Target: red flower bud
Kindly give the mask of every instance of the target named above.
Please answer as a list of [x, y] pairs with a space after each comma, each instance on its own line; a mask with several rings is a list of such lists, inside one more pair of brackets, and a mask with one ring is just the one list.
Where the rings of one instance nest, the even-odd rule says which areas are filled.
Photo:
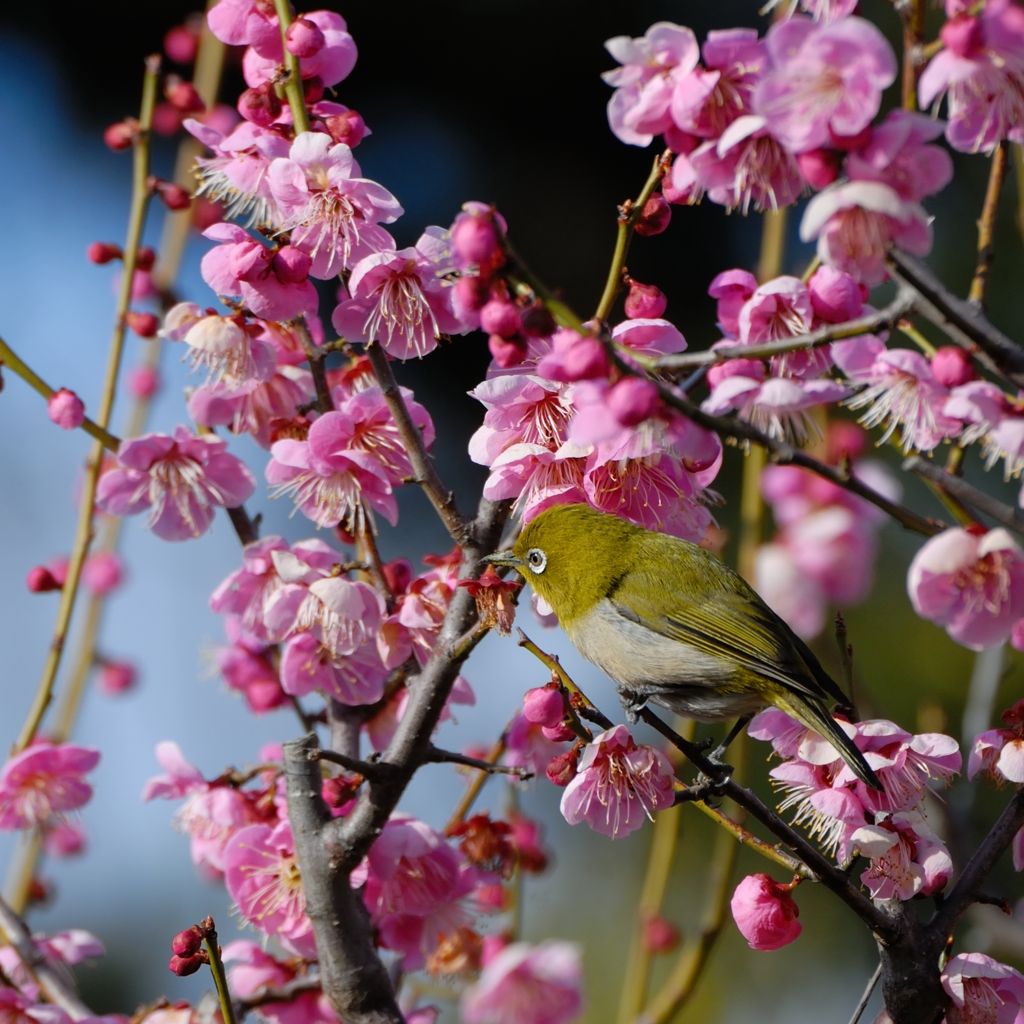
[[834, 182], [838, 178], [840, 165], [842, 158], [840, 152], [834, 149], [821, 148], [797, 154], [796, 158], [802, 175], [811, 186], [816, 189], [823, 189]]
[[195, 924], [173, 936], [172, 943], [172, 952], [181, 957], [192, 957], [201, 949], [204, 936], [202, 930]]
[[405, 593], [413, 577], [412, 565], [405, 559], [398, 559], [383, 565], [383, 573], [389, 588], [394, 596], [399, 597]]
[[322, 79], [318, 76], [303, 79], [304, 100], [307, 107], [319, 102], [323, 97], [325, 89]]
[[54, 576], [50, 570], [44, 566], [38, 565], [29, 570], [26, 579], [26, 583], [29, 590], [34, 593], [39, 593], [60, 590], [62, 585]]
[[156, 252], [151, 247], [143, 246], [139, 248], [136, 257], [136, 270], [146, 271], [150, 271], [155, 264], [157, 256]]
[[346, 112], [326, 117], [324, 122], [330, 135], [335, 142], [345, 144], [352, 148], [358, 145], [366, 135], [366, 126], [362, 117], [353, 109]]
[[186, 25], [179, 25], [169, 30], [164, 39], [164, 51], [172, 62], [180, 64], [187, 64], [192, 62], [195, 58], [198, 46], [198, 39]]
[[553, 727], [560, 726], [566, 714], [564, 700], [560, 689], [556, 683], [550, 683], [545, 686], [528, 690], [523, 699], [523, 715], [530, 722], [547, 727]]
[[134, 311], [128, 311], [125, 315], [125, 323], [138, 337], [149, 338], [156, 336], [159, 325], [158, 318], [154, 314]]
[[153, 177], [149, 181], [150, 188], [159, 195], [166, 206], [172, 210], [180, 210], [187, 209], [191, 204], [191, 197], [188, 191], [178, 184]]
[[209, 963], [209, 958], [205, 951], [201, 951], [192, 956], [184, 957], [176, 955], [171, 957], [168, 965], [170, 970], [177, 975], [183, 977], [196, 973], [200, 969], [202, 965]]
[[282, 103], [270, 83], [266, 83], [258, 87], [247, 89], [241, 94], [237, 103], [237, 109], [243, 118], [260, 127], [267, 127], [274, 122], [281, 113]]
[[184, 113], [199, 113], [205, 111], [206, 105], [192, 83], [170, 76], [165, 87], [165, 95], [169, 103], [178, 110]]
[[127, 118], [123, 121], [110, 125], [104, 132], [104, 142], [111, 150], [118, 151], [130, 149], [140, 130], [139, 122], [133, 118]]
[[931, 361], [931, 369], [938, 382], [946, 387], [955, 387], [976, 379], [977, 375], [974, 370], [970, 357], [965, 350], [957, 346], [943, 346], [937, 350]]
[[481, 329], [490, 334], [499, 336], [505, 339], [512, 339], [520, 332], [521, 324], [519, 313], [515, 305], [506, 299], [498, 298], [493, 298], [484, 305], [480, 311]]
[[300, 58], [310, 58], [317, 54], [323, 47], [326, 41], [322, 30], [312, 21], [299, 15], [288, 28], [285, 37], [285, 45], [289, 52]]
[[519, 365], [524, 361], [526, 354], [526, 346], [520, 340], [506, 340], [499, 335], [495, 334], [489, 337], [488, 346], [491, 353], [498, 366], [504, 369]]
[[122, 251], [121, 247], [113, 243], [94, 242], [88, 246], [86, 255], [88, 260], [95, 264], [101, 265], [106, 264], [116, 259], [122, 258]]
[[546, 769], [546, 776], [555, 785], [561, 787], [567, 786], [575, 776], [579, 757], [579, 745], [578, 743], [569, 750], [552, 758]]
[[636, 233], [643, 236], [651, 236], [659, 234], [666, 230], [671, 220], [671, 208], [665, 197], [660, 193], [654, 193], [646, 202], [640, 217], [635, 226]]
[[670, 952], [678, 946], [681, 937], [679, 929], [666, 919], [655, 913], [643, 919], [642, 936], [644, 948], [649, 952], [655, 954], [662, 954]]
[[627, 278], [629, 292], [625, 301], [625, 314], [629, 319], [646, 318], [660, 318], [665, 312], [667, 305], [667, 299], [657, 286], [642, 283], [631, 278]]
[[483, 278], [475, 276], [460, 276], [457, 281], [455, 287], [455, 295], [457, 304], [468, 310], [479, 310], [487, 303], [489, 294], [489, 286], [487, 281]]

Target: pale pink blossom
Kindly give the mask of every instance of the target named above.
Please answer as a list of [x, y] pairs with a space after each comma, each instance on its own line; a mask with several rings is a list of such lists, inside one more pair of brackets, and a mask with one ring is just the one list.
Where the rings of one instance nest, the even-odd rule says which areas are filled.
[[945, 136], [952, 147], [965, 152], [991, 152], [1002, 138], [1024, 144], [1024, 92], [1020, 86], [1024, 76], [1024, 8], [1012, 0], [990, 0], [976, 13], [959, 13], [943, 26], [941, 34], [945, 47], [933, 57], [921, 76], [918, 87], [919, 101], [922, 109], [937, 104], [944, 93], [947, 97], [949, 118]]
[[1006, 727], [986, 731], [975, 737], [968, 764], [968, 777], [973, 778], [980, 770], [997, 780], [1001, 779], [1018, 784], [1024, 782], [1024, 701], [1018, 701], [1014, 706], [1003, 713], [1002, 719]]
[[635, 744], [626, 726], [618, 725], [597, 736], [585, 749], [579, 763], [577, 774], [564, 791], [560, 803], [561, 812], [570, 825], [585, 821], [593, 829], [614, 839], [627, 835], [642, 826], [645, 816], [653, 820], [652, 812], [672, 805], [674, 798], [674, 772], [665, 754], [653, 747]]
[[801, 934], [802, 926], [798, 920], [799, 910], [791, 894], [792, 886], [784, 886], [777, 883], [767, 874], [760, 873], [745, 877], [737, 887], [729, 904], [737, 927], [752, 949], [765, 951], [778, 949], [795, 940]]
[[536, 776], [542, 776], [552, 758], [564, 752], [565, 748], [564, 742], [550, 739], [545, 735], [542, 724], [530, 722], [523, 714], [516, 714], [506, 733], [506, 751], [501, 763], [513, 766], [526, 768]]
[[[318, 10], [303, 13], [301, 17], [320, 30], [325, 43], [315, 53], [300, 60], [300, 71], [302, 79], [319, 78], [327, 88], [336, 85], [350, 74], [357, 60], [357, 47], [342, 16], [334, 11]], [[275, 36], [262, 37], [252, 43], [243, 56], [243, 72], [246, 84], [253, 88], [272, 81], [283, 61], [282, 41], [279, 30]]]
[[278, 19], [272, 4], [263, 3], [258, 0], [222, 0], [207, 14], [207, 22], [213, 35], [226, 44], [238, 46], [258, 45], [262, 47], [272, 47], [275, 39], [280, 47], [280, 32]]
[[947, 1024], [1014, 1024], [1024, 1004], [1024, 976], [1014, 969], [995, 960], [983, 953], [957, 954], [948, 961], [941, 975], [942, 986], [953, 1002], [946, 1015]]
[[286, 158], [275, 158], [268, 173], [271, 192], [284, 218], [281, 229], [291, 231], [291, 244], [308, 253], [313, 259], [311, 276], [327, 280], [374, 252], [394, 248], [394, 239], [378, 224], [394, 222], [404, 212], [394, 196], [380, 185], [363, 177], [350, 149], [344, 144], [333, 145], [330, 136], [315, 132], [304, 132], [297, 136]]
[[116, 467], [105, 472], [100, 479], [97, 492], [97, 506], [110, 515], [134, 515], [149, 510], [148, 525], [156, 535], [166, 540], [183, 540], [199, 536], [210, 528], [216, 507], [238, 508], [255, 491], [255, 479], [246, 466], [236, 457], [227, 453], [227, 443], [215, 437], [197, 436], [179, 425], [173, 435], [151, 434], [123, 441], [118, 450]]
[[608, 120], [613, 133], [622, 141], [630, 145], [648, 146], [655, 136], [671, 129], [673, 123], [670, 111], [675, 80], [693, 70], [699, 61], [700, 51], [696, 38], [690, 29], [667, 22], [658, 22], [650, 27], [642, 39], [619, 35], [605, 42], [606, 49], [623, 66], [602, 75], [603, 80], [616, 89], [608, 103]]
[[796, 17], [773, 24], [765, 39], [773, 67], [757, 85], [754, 104], [757, 112], [766, 118], [769, 131], [793, 152], [802, 152], [830, 144], [832, 136], [855, 136], [869, 125], [879, 108], [882, 92], [896, 79], [897, 65], [891, 46], [874, 24], [854, 16], [824, 24]]
[[910, 566], [907, 584], [911, 602], [918, 615], [944, 627], [953, 640], [975, 651], [1004, 642], [1010, 637], [1015, 623], [1024, 616], [1024, 554], [1005, 529], [997, 528], [979, 536], [965, 529], [954, 528], [929, 539], [918, 552]]
[[491, 500], [516, 498], [516, 509], [526, 523], [552, 505], [578, 503], [586, 500], [583, 483], [586, 447], [567, 442], [554, 451], [544, 445], [523, 443], [513, 445], [503, 451], [491, 464], [491, 472], [484, 486], [484, 496]]
[[712, 281], [708, 288], [708, 294], [717, 301], [717, 310], [718, 326], [727, 338], [737, 338], [739, 333], [739, 314], [747, 300], [756, 292], [758, 285], [756, 278], [748, 271], [741, 269], [735, 269], [719, 273]]
[[461, 998], [460, 1010], [464, 1024], [569, 1024], [583, 1009], [583, 982], [580, 952], [577, 945], [556, 940], [547, 940], [535, 946], [522, 942], [508, 944], [487, 962], [479, 980], [467, 989]]
[[40, 741], [10, 758], [0, 770], [0, 831], [29, 828], [81, 807], [91, 799], [93, 789], [83, 776], [96, 767], [100, 758], [99, 751], [68, 743], [56, 744]]
[[770, 608], [778, 614], [801, 638], [810, 639], [820, 634], [825, 625], [828, 599], [819, 581], [801, 571], [791, 547], [775, 542], [758, 546], [754, 568], [754, 587]]
[[869, 888], [872, 898], [883, 900], [896, 899], [906, 901], [918, 894], [931, 895], [941, 890], [952, 875], [953, 867], [948, 850], [920, 814], [914, 811], [889, 812], [881, 811], [875, 813], [875, 823], [865, 825], [854, 832], [850, 840], [851, 845], [872, 862], [861, 876], [861, 881]]
[[453, 271], [449, 233], [442, 228], [429, 227], [413, 247], [397, 251], [390, 247], [366, 256], [355, 265], [348, 283], [350, 298], [337, 306], [332, 316], [333, 327], [348, 341], [379, 342], [390, 355], [402, 359], [422, 356], [433, 350], [442, 336], [465, 333], [471, 328], [457, 317], [452, 306], [454, 291], [448, 278]]
[[241, 915], [266, 935], [277, 935], [288, 949], [305, 958], [316, 958], [316, 948], [311, 923], [306, 912], [306, 902], [296, 861], [290, 824], [285, 821], [274, 828], [260, 824], [241, 829], [231, 837], [224, 851], [225, 879], [228, 891], [237, 904]]
[[490, 467], [503, 451], [515, 444], [524, 443], [559, 447], [567, 438], [566, 428], [573, 412], [565, 386], [533, 375], [519, 374], [491, 378], [481, 383], [470, 394], [487, 408], [483, 423], [469, 441], [469, 455], [474, 462]]

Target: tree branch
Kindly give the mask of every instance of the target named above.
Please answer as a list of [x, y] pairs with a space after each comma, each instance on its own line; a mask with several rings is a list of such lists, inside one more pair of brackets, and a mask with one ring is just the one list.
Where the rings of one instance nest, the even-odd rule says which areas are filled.
[[962, 503], [990, 517], [1002, 525], [1024, 536], [1024, 513], [1002, 502], [968, 483], [958, 476], [949, 473], [935, 463], [916, 455], [906, 459], [901, 467], [906, 471], [913, 473], [932, 482]]
[[456, 752], [430, 747], [425, 756], [422, 763], [452, 763], [474, 768], [486, 773], [514, 775], [523, 780], [533, 778], [533, 773], [523, 767], [502, 765], [486, 760], [476, 758]]
[[251, 1010], [270, 1004], [293, 1002], [298, 996], [308, 992], [319, 992], [321, 988], [321, 979], [319, 975], [303, 975], [279, 986], [264, 985], [255, 990], [250, 996], [235, 1000], [233, 1005], [236, 1019], [240, 1021]]
[[997, 145], [991, 156], [990, 174], [981, 215], [978, 221], [978, 252], [975, 273], [969, 290], [968, 303], [980, 313], [984, 308], [988, 281], [995, 254], [994, 235], [999, 202], [1007, 170], [1009, 141], [1003, 138]]

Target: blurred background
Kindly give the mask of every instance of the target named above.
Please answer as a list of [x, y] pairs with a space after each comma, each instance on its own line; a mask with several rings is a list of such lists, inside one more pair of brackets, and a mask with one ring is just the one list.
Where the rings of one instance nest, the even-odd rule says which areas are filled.
[[[361, 51], [357, 68], [338, 89], [338, 100], [360, 111], [373, 133], [356, 152], [364, 173], [394, 191], [407, 211], [393, 231], [400, 245], [411, 245], [427, 224], [448, 225], [466, 199], [498, 203], [517, 248], [538, 274], [584, 313], [596, 305], [611, 256], [617, 204], [639, 189], [655, 153], [621, 145], [606, 127], [605, 38], [641, 34], [658, 19], [691, 25], [701, 40], [710, 28], [767, 25], [753, 1], [721, 0], [714, 4], [593, 0], [450, 0], [444, 4], [352, 4], [340, 8]], [[130, 519], [122, 546], [130, 578], [107, 606], [100, 652], [138, 665], [141, 684], [119, 699], [90, 691], [74, 739], [103, 751], [94, 798], [81, 815], [90, 841], [85, 855], [42, 867], [52, 897], [30, 915], [35, 930], [87, 928], [106, 944], [108, 956], [78, 970], [85, 997], [99, 1012], [127, 1012], [158, 995], [194, 1000], [208, 984], [206, 973], [180, 980], [165, 969], [172, 934], [212, 912], [224, 942], [236, 931], [224, 889], [200, 880], [190, 863], [187, 839], [171, 830], [172, 805], [138, 799], [145, 780], [157, 772], [153, 745], [173, 738], [209, 778], [230, 764], [254, 763], [261, 744], [295, 737], [297, 721], [285, 710], [256, 718], [208, 670], [210, 648], [222, 640], [221, 621], [206, 608], [209, 591], [239, 563], [237, 542], [225, 518], [206, 537], [180, 546], [161, 542]], [[109, 0], [104, 6], [5, 4], [0, 12], [0, 210], [7, 240], [0, 252], [0, 334], [47, 380], [97, 402], [114, 306], [114, 272], [85, 262], [87, 243], [124, 239], [131, 157], [106, 150], [101, 135], [107, 125], [137, 111], [143, 56], [160, 49], [164, 33], [194, 11], [189, 0]], [[29, 594], [23, 582], [29, 567], [68, 552], [75, 522], [74, 487], [88, 439], [53, 427], [38, 396], [8, 373], [0, 405], [0, 720], [5, 743], [14, 738], [31, 701], [52, 629], [57, 596]], [[798, 894], [805, 936], [777, 953], [753, 953], [729, 921], [696, 997], [679, 1020], [845, 1023], [876, 961], [869, 934], [827, 894], [805, 885]], [[615, 843], [561, 819], [555, 787], [534, 783], [521, 795], [524, 810], [544, 822], [554, 866], [525, 885], [524, 936], [583, 941], [591, 1022], [612, 1021], [651, 829]], [[974, 656], [913, 615], [905, 596], [904, 572], [921, 539], [890, 524], [884, 532], [876, 586], [868, 603], [845, 612], [855, 650], [858, 693], [869, 709], [910, 729], [945, 729], [958, 736]], [[709, 204], [675, 210], [668, 232], [633, 244], [629, 270], [667, 293], [671, 318], [697, 349], [717, 340], [707, 283], [719, 270], [756, 263], [761, 223]], [[464, 453], [483, 410], [464, 393], [482, 379], [489, 359], [484, 338], [476, 333], [398, 370], [438, 424], [438, 470], [468, 508], [486, 475]], [[509, 639], [491, 637], [466, 668], [478, 700], [441, 734], [450, 746], [492, 743], [527, 688], [544, 682], [544, 670]], [[986, 158], [956, 156], [956, 178], [930, 205], [937, 216], [932, 264], [953, 290], [965, 294], [974, 263], [975, 226], [988, 171]], [[682, 840], [664, 912], [688, 934], [698, 930], [713, 835], [703, 816], [684, 807]], [[1022, 337], [1022, 245], [1013, 217], [1018, 198], [1012, 177], [1003, 197], [989, 316], [1008, 333]], [[380, 529], [384, 558], [446, 551], [449, 542], [421, 495], [402, 494], [400, 527]], [[462, 790], [462, 780], [445, 767], [425, 768], [408, 793], [403, 807], [441, 827]], [[607, 711], [618, 711], [610, 683], [579, 659], [559, 633], [545, 633], [523, 612], [524, 624]], [[181, 388], [188, 376], [171, 351], [163, 354], [164, 389], [153, 409], [150, 429], [167, 430], [185, 418]], [[967, 927], [965, 943], [1023, 967], [1021, 940], [978, 919]], [[727, 501], [717, 514], [730, 539], [723, 556], [734, 561], [740, 454], [730, 449], [717, 486]], [[263, 532], [303, 538], [310, 524], [258, 491], [249, 508], [264, 515]], [[181, 296], [205, 304], [213, 298], [197, 273], [204, 240], [192, 237], [179, 283]], [[1010, 650], [996, 709], [1023, 695], [1020, 655]], [[795, 238], [800, 209], [790, 214], [785, 268], [801, 273], [812, 253]], [[862, 9], [898, 45], [899, 21], [888, 4], [866, 0]], [[980, 791], [972, 817], [979, 834], [1006, 796]], [[1016, 901], [1024, 885], [1004, 862], [990, 887]], [[905, 480], [907, 502], [928, 515], [942, 512], [925, 488]], [[178, 138], [156, 140], [156, 173], [170, 178]], [[765, 792], [765, 746], [750, 743], [748, 777]], [[261, 478], [265, 456], [245, 439], [232, 445]], [[220, 95], [229, 101], [243, 87], [236, 55]], [[154, 203], [145, 242], [157, 245], [164, 210]], [[984, 486], [1015, 503], [1016, 489], [989, 473]], [[490, 782], [483, 803], [501, 807], [504, 783]], [[814, 644], [828, 666], [836, 667], [832, 637]], [[138, 362], [147, 344], [131, 336], [125, 366]], [[762, 871], [764, 864], [742, 853], [738, 872]], [[0, 834], [0, 864], [7, 864], [14, 843]], [[984, 475], [972, 452], [966, 474], [975, 481]], [[886, 449], [878, 456], [898, 466], [898, 453]]]

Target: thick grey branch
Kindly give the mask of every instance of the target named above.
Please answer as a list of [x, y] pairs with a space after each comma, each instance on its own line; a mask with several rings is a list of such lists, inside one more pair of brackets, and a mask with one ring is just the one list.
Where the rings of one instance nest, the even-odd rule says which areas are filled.
[[1012, 507], [971, 485], [959, 477], [949, 473], [936, 464], [919, 456], [911, 456], [902, 463], [904, 470], [923, 477], [931, 481], [966, 505], [990, 517], [1002, 525], [1020, 534], [1024, 534], [1024, 514]]

